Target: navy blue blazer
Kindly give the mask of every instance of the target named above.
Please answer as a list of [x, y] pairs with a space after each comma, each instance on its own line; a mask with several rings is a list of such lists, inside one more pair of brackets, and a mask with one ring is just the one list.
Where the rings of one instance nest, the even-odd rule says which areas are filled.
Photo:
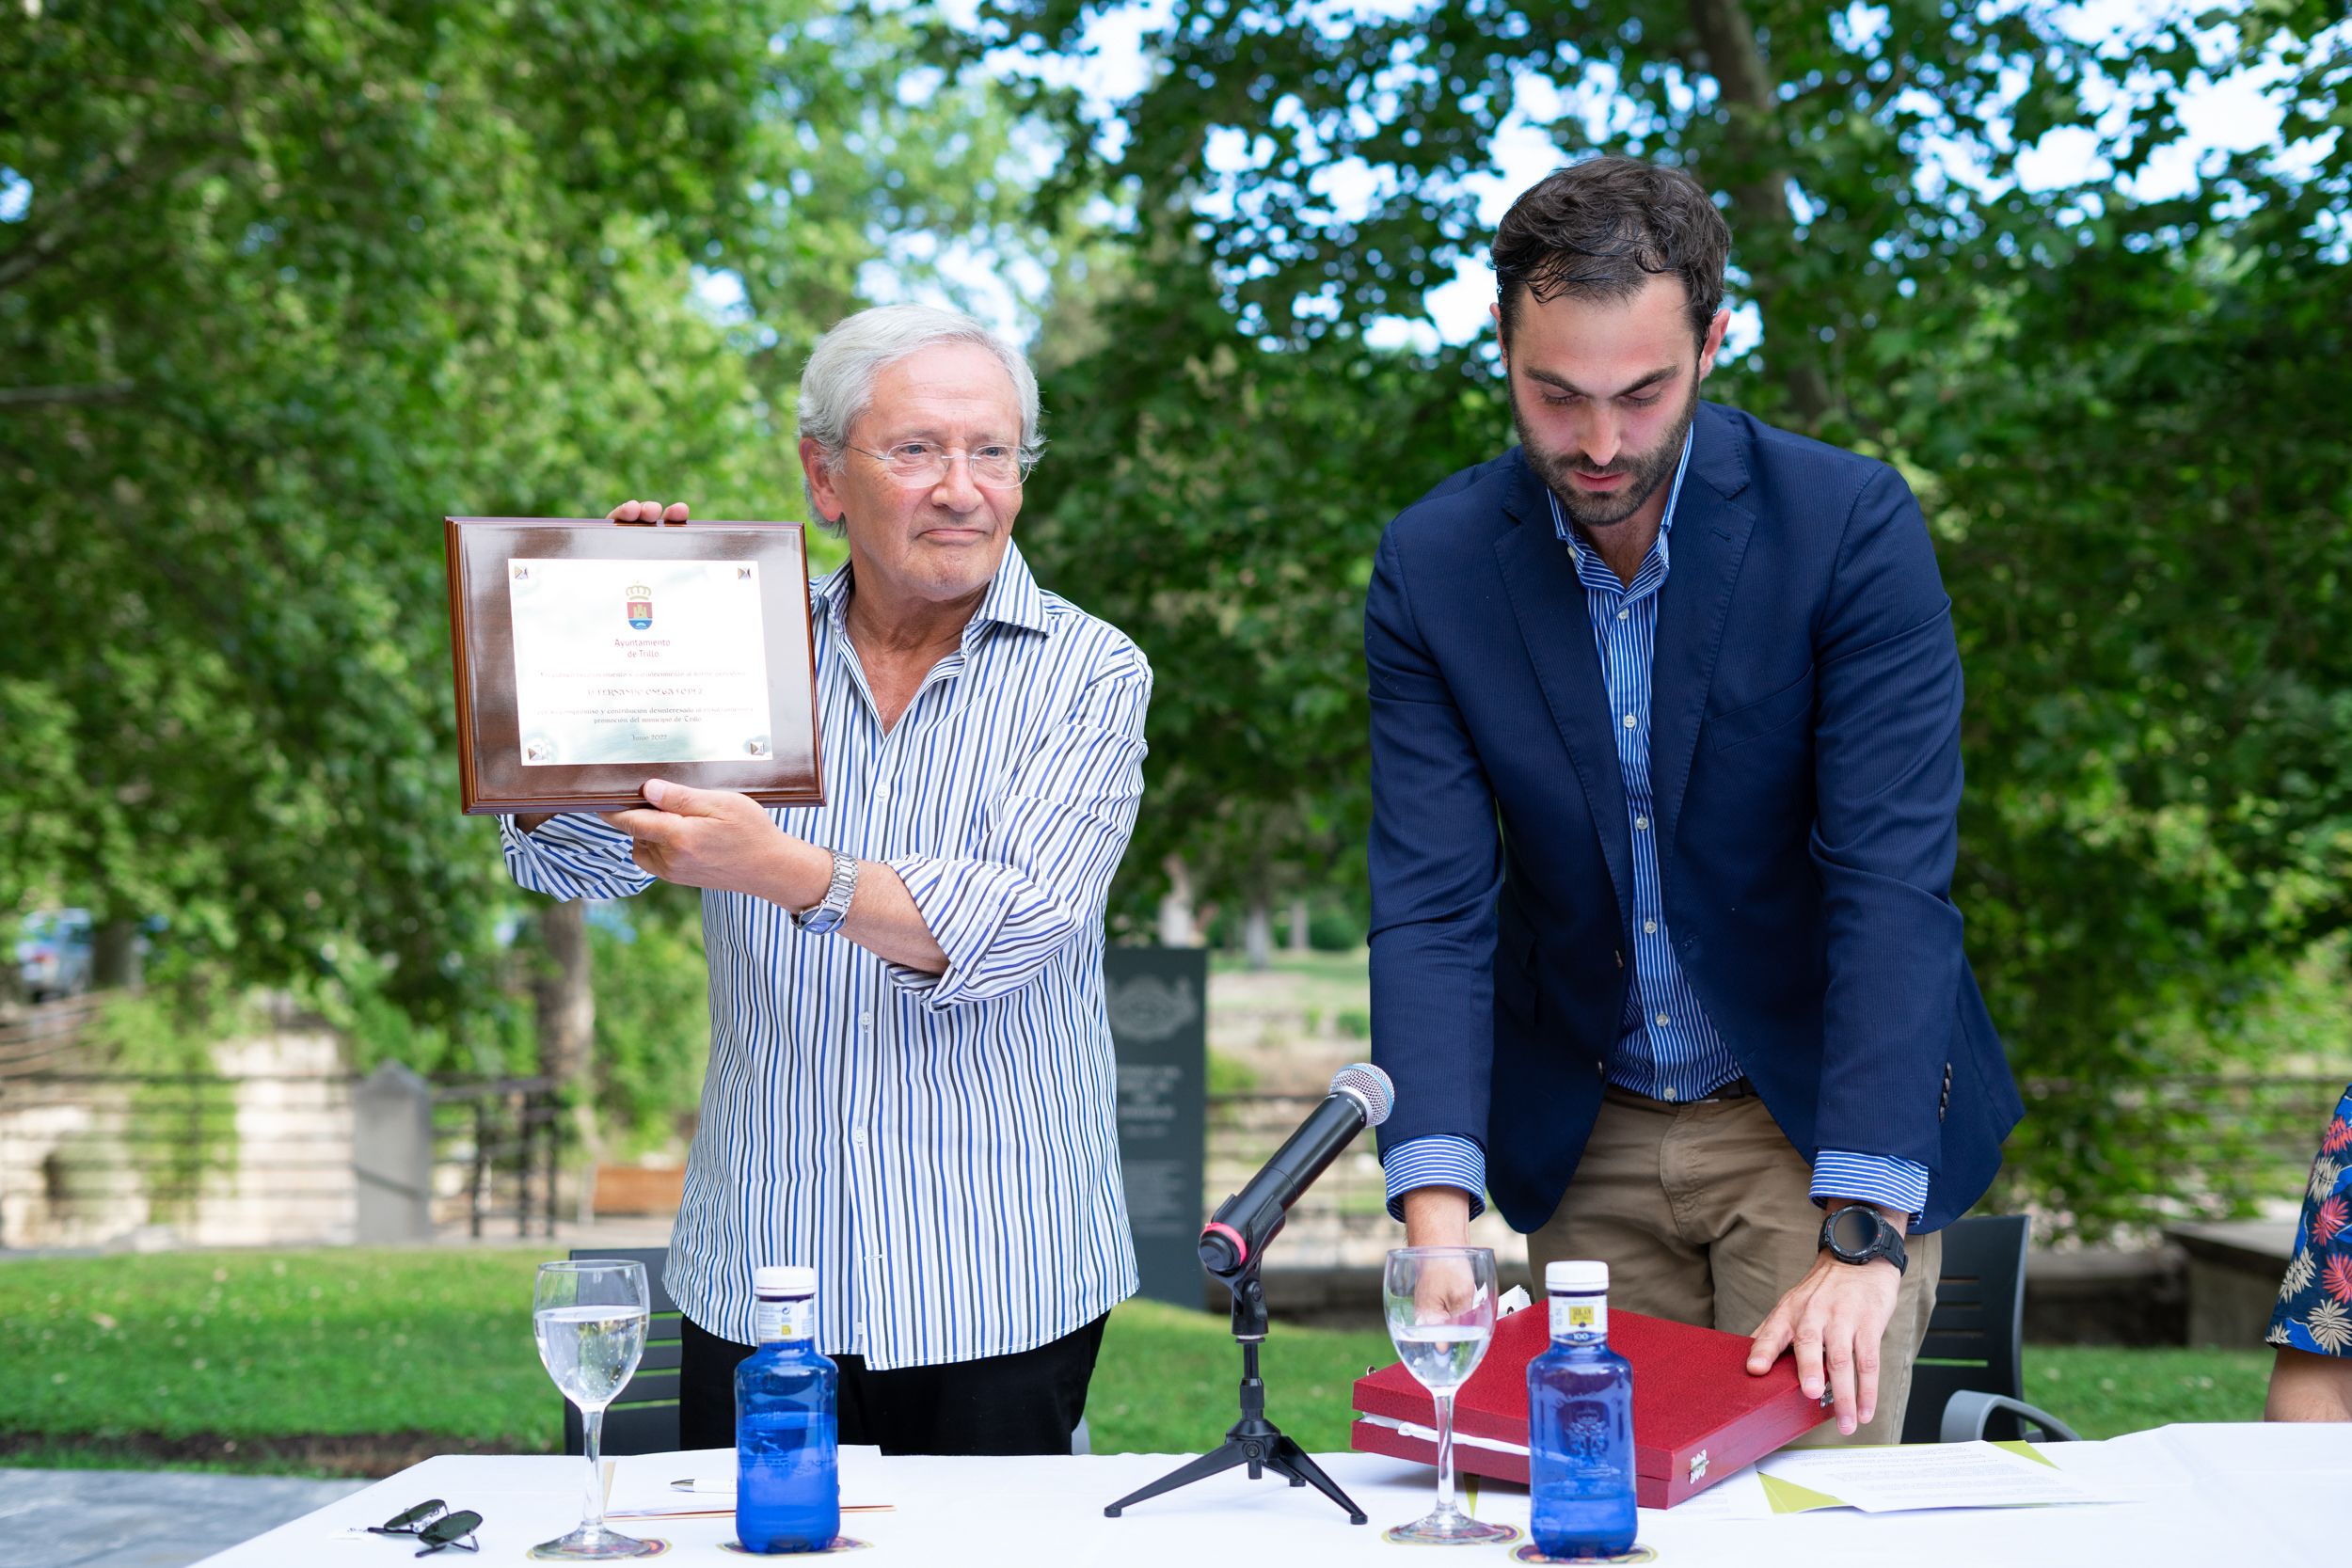
[[[1931, 1172], [1923, 1229], [1946, 1226], [1983, 1195], [2023, 1106], [1965, 956], [1949, 884], [1956, 855], [1963, 680], [1947, 598], [1918, 505], [1893, 468], [1702, 403], [1657, 619], [1651, 758], [1666, 923], [1690, 983], [1776, 1122], [1809, 1163], [1822, 1148], [1910, 1159]], [[1584, 590], [1554, 529], [1542, 483], [1517, 450], [1446, 480], [1391, 523], [1379, 546], [1365, 615], [1375, 811], [1370, 840], [1374, 1053], [1398, 1087], [1382, 1148], [1438, 1132], [1470, 1138], [1486, 1149], [1488, 1191], [1509, 1223], [1525, 1232], [1549, 1220], [1570, 1180], [1602, 1101], [1602, 1063], [1620, 1035], [1630, 980], [1631, 832]]]

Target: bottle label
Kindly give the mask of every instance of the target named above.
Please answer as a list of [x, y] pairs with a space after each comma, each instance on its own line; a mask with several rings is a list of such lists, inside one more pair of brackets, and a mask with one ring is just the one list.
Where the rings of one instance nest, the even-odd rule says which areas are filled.
[[755, 1298], [755, 1337], [756, 1344], [782, 1341], [804, 1341], [813, 1338], [815, 1318], [814, 1297], [760, 1297]]
[[1608, 1310], [1606, 1297], [1554, 1294], [1549, 1298], [1550, 1334], [1553, 1338], [1606, 1338]]

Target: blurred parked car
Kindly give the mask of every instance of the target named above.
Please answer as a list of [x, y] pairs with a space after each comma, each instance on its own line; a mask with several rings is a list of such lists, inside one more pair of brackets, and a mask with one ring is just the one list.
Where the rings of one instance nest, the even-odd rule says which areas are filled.
[[89, 988], [93, 963], [93, 929], [89, 912], [81, 909], [39, 911], [24, 917], [15, 950], [20, 988], [29, 1001], [41, 1002], [79, 993]]

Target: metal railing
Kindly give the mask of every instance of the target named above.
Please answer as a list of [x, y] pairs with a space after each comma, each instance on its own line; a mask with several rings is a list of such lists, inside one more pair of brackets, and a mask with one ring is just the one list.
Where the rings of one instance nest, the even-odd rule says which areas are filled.
[[12, 1009], [7, 1017], [0, 1017], [0, 1079], [44, 1070], [65, 1070], [72, 1065], [84, 1033], [106, 1000], [103, 993], [87, 993], [54, 1002]]
[[[2352, 1072], [2256, 1076], [2231, 1074], [2175, 1075], [2120, 1086], [2029, 1077], [2019, 1085], [2026, 1115], [1990, 1201], [2000, 1209], [2037, 1214], [2039, 1231], [2068, 1230], [2086, 1210], [2097, 1218], [2087, 1230], [2144, 1234], [2179, 1221], [2291, 1217], [2297, 1210], [2322, 1132]], [[2099, 1190], [2069, 1195], [2063, 1172], [2099, 1170]]]
[[[161, 1243], [242, 1244], [352, 1240], [357, 1204], [355, 1078], [347, 1074], [138, 1074], [15, 1069], [0, 1076], [0, 1247], [103, 1245], [148, 1233]], [[428, 1181], [434, 1220], [480, 1237], [491, 1222], [512, 1218], [516, 1235], [553, 1234], [562, 1134], [556, 1093], [548, 1080], [450, 1078], [431, 1082], [432, 1157]]]
[[[2054, 1080], [2028, 1080], [2022, 1087], [2028, 1116], [2095, 1106], [2106, 1135], [2148, 1149], [2172, 1151], [2160, 1164], [2162, 1188], [2131, 1201], [2136, 1216], [2126, 1223], [2146, 1230], [2179, 1220], [2292, 1213], [2299, 1199], [2321, 1132], [2347, 1081], [2344, 1075], [2217, 1076], [2182, 1075], [2114, 1090]], [[1382, 1173], [1369, 1133], [1351, 1146], [1291, 1211], [1282, 1243], [1284, 1261], [1302, 1265], [1358, 1261], [1397, 1242], [1402, 1229], [1387, 1218]], [[1251, 1094], [1209, 1096], [1204, 1212], [1248, 1180], [1323, 1098], [1323, 1094]], [[2039, 1171], [2014, 1163], [1992, 1196], [1994, 1206], [2053, 1219], [2033, 1197]], [[1523, 1257], [1523, 1237], [1482, 1229], [1477, 1242]]]
[[443, 1078], [432, 1081], [437, 1170], [445, 1165], [462, 1165], [464, 1212], [469, 1237], [481, 1239], [487, 1222], [512, 1212], [517, 1237], [529, 1237], [536, 1221], [541, 1234], [552, 1238], [556, 1232], [562, 1143], [561, 1103], [555, 1080], [535, 1077], [524, 1079], [474, 1080]]
[[[84, 996], [24, 1010], [0, 1022], [0, 1246], [104, 1244], [145, 1228], [221, 1243], [349, 1239], [355, 1194], [352, 1075], [126, 1074], [72, 1070], [80, 1037], [100, 1000]], [[2202, 1074], [2116, 1087], [2036, 1079], [2023, 1085], [2029, 1119], [2090, 1126], [2121, 1147], [2169, 1151], [2145, 1196], [2127, 1198], [2132, 1225], [2293, 1212], [2320, 1131], [2344, 1085], [2341, 1076]], [[511, 1223], [516, 1237], [555, 1234], [563, 1140], [560, 1097], [548, 1079], [451, 1077], [429, 1081], [433, 1153], [429, 1186], [434, 1222], [478, 1238]], [[1340, 1157], [1292, 1212], [1283, 1244], [1284, 1260], [1301, 1266], [1359, 1263], [1395, 1242], [1372, 1137], [1363, 1137]], [[1324, 1097], [1319, 1093], [1210, 1095], [1202, 1212], [1240, 1186]], [[2033, 1160], [2014, 1160], [1994, 1203], [2052, 1217]], [[1481, 1238], [1508, 1252], [1522, 1243], [1485, 1220]]]

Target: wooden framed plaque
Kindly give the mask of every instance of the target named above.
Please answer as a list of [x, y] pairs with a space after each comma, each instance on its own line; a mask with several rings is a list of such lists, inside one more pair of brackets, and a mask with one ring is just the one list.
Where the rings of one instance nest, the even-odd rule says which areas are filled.
[[823, 803], [804, 530], [801, 525], [730, 521], [641, 526], [584, 519], [445, 518], [463, 808], [468, 815], [609, 810], [644, 804], [640, 787], [648, 777], [743, 793], [767, 805]]

